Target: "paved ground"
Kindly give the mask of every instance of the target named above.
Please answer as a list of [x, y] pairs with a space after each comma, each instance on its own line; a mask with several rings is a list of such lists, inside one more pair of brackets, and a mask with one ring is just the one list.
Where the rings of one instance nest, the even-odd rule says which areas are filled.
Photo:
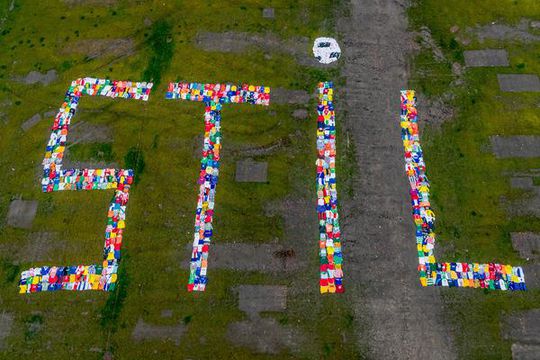
[[13, 200], [10, 205], [7, 217], [7, 225], [18, 228], [30, 229], [36, 214], [38, 205], [38, 201], [32, 200]]
[[136, 326], [133, 331], [132, 336], [135, 341], [156, 340], [167, 340], [174, 341], [176, 345], [179, 345], [181, 339], [186, 331], [186, 327], [183, 323], [176, 325], [153, 325], [145, 323], [143, 319], [139, 319]]
[[493, 151], [493, 152], [497, 158], [523, 158], [540, 157], [540, 137], [538, 136], [527, 135], [507, 136], [500, 136], [491, 136], [490, 139]]
[[263, 162], [255, 161], [249, 158], [248, 159], [242, 160], [237, 161], [236, 165], [235, 180], [237, 182], [254, 182], [263, 183], [267, 182], [268, 162]]
[[513, 26], [496, 22], [477, 27], [473, 29], [467, 29], [467, 32], [472, 32], [477, 36], [480, 42], [486, 40], [500, 40], [528, 42], [540, 41], [540, 36], [535, 34], [530, 31], [532, 27], [529, 19], [524, 18], [515, 26]]
[[56, 70], [52, 69], [42, 74], [37, 71], [32, 71], [27, 74], [27, 76], [21, 77], [22, 76], [16, 77], [15, 76], [14, 80], [21, 82], [25, 84], [30, 85], [37, 83], [41, 83], [43, 85], [48, 85], [56, 80], [58, 75]]
[[2, 312], [0, 315], [0, 349], [3, 349], [5, 346], [5, 342], [6, 338], [10, 335], [13, 323], [13, 315], [8, 313]]
[[515, 232], [511, 234], [511, 238], [512, 244], [514, 249], [519, 252], [520, 256], [525, 259], [532, 260], [540, 260], [540, 234], [536, 233], [528, 232]]
[[344, 223], [345, 285], [358, 301], [354, 305], [359, 330], [367, 323], [367, 333], [358, 333], [358, 343], [370, 346], [369, 359], [455, 359], [450, 329], [441, 314], [442, 304], [438, 289], [421, 289], [418, 278], [413, 224], [411, 219], [407, 185], [403, 170], [404, 166], [399, 124], [399, 111], [400, 91], [406, 84], [407, 74], [406, 57], [412, 42], [407, 33], [405, 1], [389, 0], [358, 0], [351, 3], [351, 18], [344, 18], [337, 24], [344, 33], [342, 43], [346, 87], [338, 90], [342, 98], [339, 106], [348, 109], [345, 121], [351, 137], [355, 141], [360, 168], [358, 177], [355, 181], [355, 198], [349, 202], [342, 201], [342, 212], [348, 216]]
[[497, 74], [498, 80], [501, 91], [508, 92], [540, 92], [540, 80], [536, 74]]
[[470, 67], [499, 66], [505, 67], [509, 65], [507, 51], [503, 49], [484, 49], [482, 50], [474, 50], [464, 51], [464, 57], [466, 66]]

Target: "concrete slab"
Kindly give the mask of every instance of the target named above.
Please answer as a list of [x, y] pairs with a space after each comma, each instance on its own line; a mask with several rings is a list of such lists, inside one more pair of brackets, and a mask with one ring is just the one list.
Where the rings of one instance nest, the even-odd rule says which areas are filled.
[[307, 118], [309, 114], [307, 110], [305, 109], [297, 109], [293, 112], [292, 116], [297, 119], [301, 119], [302, 120]]
[[493, 67], [497, 66], [504, 67], [509, 66], [507, 51], [503, 49], [484, 49], [482, 50], [474, 50], [464, 51], [465, 65], [468, 67]]
[[274, 8], [264, 8], [262, 13], [263, 17], [263, 18], [270, 19], [274, 19], [275, 17], [275, 13]]
[[528, 343], [540, 344], [540, 309], [534, 309], [521, 312], [517, 312], [506, 316], [502, 321], [501, 332], [503, 338], [516, 341]]
[[535, 345], [515, 343], [514, 345], [513, 343], [511, 348], [512, 354], [512, 360], [538, 360], [540, 357], [540, 345]]
[[497, 75], [500, 88], [501, 91], [508, 92], [540, 92], [540, 80], [537, 75], [533, 74], [499, 74]]
[[65, 249], [70, 248], [74, 245], [68, 243], [64, 240], [59, 240], [59, 236], [58, 233], [52, 232], [36, 232], [28, 234], [28, 239], [26, 245], [21, 250], [23, 251], [18, 251], [18, 258], [21, 261], [31, 262], [42, 261], [53, 261], [56, 252]]
[[27, 131], [41, 121], [42, 117], [41, 118], [41, 114], [37, 113], [25, 121], [23, 123], [21, 126], [22, 130], [25, 132]]
[[238, 292], [239, 296], [239, 309], [245, 312], [250, 318], [254, 319], [258, 318], [260, 312], [270, 311], [274, 311], [278, 312], [286, 310], [287, 294], [287, 286], [261, 285], [241, 285], [235, 288]]
[[525, 278], [525, 282], [528, 289], [540, 289], [540, 264], [527, 264], [523, 266], [522, 267], [524, 272]]
[[43, 74], [37, 71], [33, 71], [29, 72], [26, 76], [22, 77], [14, 77], [14, 80], [29, 85], [40, 83], [43, 85], [47, 85], [53, 82], [57, 79], [58, 74], [56, 70], [52, 69]]
[[306, 91], [302, 90], [295, 90], [280, 88], [273, 88], [271, 91], [271, 102], [277, 104], [303, 104], [307, 105], [310, 99], [310, 95]]
[[490, 137], [493, 152], [497, 158], [525, 158], [540, 157], [540, 136], [525, 135], [511, 136], [500, 136], [496, 135]]
[[511, 238], [512, 244], [514, 249], [519, 252], [520, 256], [525, 259], [540, 260], [540, 233], [524, 232], [520, 232], [518, 233], [511, 233]]
[[183, 324], [173, 326], [161, 325], [153, 325], [145, 323], [143, 319], [139, 319], [133, 331], [132, 336], [133, 339], [138, 342], [148, 340], [167, 340], [174, 341], [175, 345], [179, 345], [182, 337], [186, 331], [186, 326]]
[[503, 23], [495, 22], [481, 26], [477, 24], [476, 28], [472, 29], [467, 28], [467, 32], [471, 31], [477, 35], [480, 42], [482, 42], [487, 39], [508, 41], [531, 42], [540, 41], [540, 35], [529, 32], [529, 20], [523, 17], [517, 25], [508, 25]]
[[170, 309], [165, 309], [161, 311], [161, 317], [164, 318], [171, 318], [173, 314], [173, 311]]
[[528, 194], [525, 198], [509, 203], [508, 209], [511, 216], [531, 216], [529, 215], [540, 217], [540, 187], [534, 187], [528, 190]]
[[12, 227], [19, 228], [30, 229], [31, 227], [37, 211], [38, 201], [32, 200], [13, 200], [10, 205], [7, 217], [7, 224]]
[[304, 340], [300, 333], [295, 329], [289, 326], [280, 325], [275, 319], [269, 318], [265, 318], [254, 321], [246, 321], [236, 322], [229, 324], [226, 335], [229, 341], [233, 344], [247, 347], [258, 353], [278, 354], [282, 351], [287, 350], [293, 351], [300, 348], [301, 344]]
[[236, 182], [257, 182], [262, 183], [267, 182], [267, 174], [268, 162], [257, 162], [250, 159], [245, 159], [237, 162], [236, 167], [236, 176], [235, 178]]
[[510, 183], [512, 188], [523, 189], [530, 189], [534, 187], [533, 182], [533, 178], [531, 177], [513, 177], [510, 179]]
[[13, 324], [13, 316], [12, 314], [3, 312], [0, 316], [0, 349], [4, 349], [5, 347], [5, 343], [6, 339], [11, 333], [12, 328]]
[[109, 143], [113, 141], [113, 136], [111, 128], [109, 126], [101, 124], [94, 124], [83, 121], [79, 121], [74, 123], [70, 128], [68, 138], [69, 144], [80, 143]]

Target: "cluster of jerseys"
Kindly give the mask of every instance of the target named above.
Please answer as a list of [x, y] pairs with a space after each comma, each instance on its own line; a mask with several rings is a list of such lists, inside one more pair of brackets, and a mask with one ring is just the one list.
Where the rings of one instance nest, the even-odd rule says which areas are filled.
[[84, 266], [61, 267], [47, 267], [47, 266], [30, 269], [22, 273], [20, 284], [20, 293], [28, 293], [48, 291], [65, 290], [77, 291], [92, 290], [112, 291], [116, 288], [117, 274], [117, 265], [109, 267], [105, 267], [97, 265]]
[[94, 290], [111, 291], [115, 289], [123, 234], [125, 226], [125, 214], [127, 203], [129, 199], [129, 184], [119, 184], [109, 207], [107, 224], [105, 232], [104, 259], [102, 265], [84, 265], [65, 267], [37, 267], [22, 272], [19, 284], [20, 293], [28, 293], [44, 291], [67, 290], [81, 291], [86, 290]]
[[61, 169], [64, 152], [70, 123], [82, 95], [103, 96], [114, 98], [119, 97], [129, 99], [147, 100], [153, 83], [135, 83], [124, 81], [113, 81], [101, 79], [85, 78], [73, 81], [66, 94], [65, 100], [55, 118], [50, 139], [47, 145], [43, 168], [42, 188], [44, 192], [71, 190], [97, 190], [114, 189], [115, 192], [108, 209], [102, 265], [83, 265], [67, 267], [37, 267], [22, 272], [20, 283], [20, 293], [61, 290], [98, 290], [111, 291], [116, 287], [118, 265], [125, 226], [126, 209], [129, 198], [129, 191], [134, 177], [133, 170], [111, 169]]
[[66, 93], [64, 101], [55, 118], [43, 162], [43, 169], [42, 188], [44, 192], [48, 192], [60, 190], [85, 190], [111, 188], [110, 182], [118, 182], [118, 176], [110, 176], [112, 169], [95, 169], [91, 175], [80, 174], [80, 170], [62, 170], [62, 161], [65, 151], [69, 127], [82, 95], [103, 96], [114, 98], [120, 97], [128, 99], [147, 100], [153, 83], [134, 83], [126, 81], [114, 81], [102, 79], [86, 78], [74, 80]]
[[340, 293], [344, 292], [342, 281], [343, 274], [342, 269], [342, 257], [336, 183], [335, 163], [336, 159], [336, 139], [335, 116], [333, 101], [333, 82], [325, 82], [318, 85], [317, 126], [317, 144], [318, 158], [316, 162], [317, 170], [317, 195], [318, 201], [317, 208], [319, 224], [320, 288], [320, 293]]
[[221, 140], [221, 129], [220, 125], [222, 104], [235, 103], [245, 103], [259, 105], [269, 105], [270, 88], [261, 86], [245, 85], [238, 87], [234, 85], [187, 83], [170, 83], [166, 99], [177, 99], [204, 102], [206, 107], [204, 118], [205, 128], [201, 168], [198, 181], [200, 186], [196, 213], [193, 246], [190, 265], [190, 273], [187, 287], [188, 291], [205, 291], [207, 280], [208, 253], [213, 233], [213, 220], [216, 188], [219, 176]]
[[182, 83], [170, 83], [166, 95], [166, 99], [178, 99], [203, 102], [208, 103], [212, 102], [224, 104], [231, 103], [246, 103], [258, 105], [269, 105], [270, 97], [270, 87], [249, 85], [245, 84], [240, 86], [225, 84]]
[[416, 100], [414, 91], [410, 90], [401, 91], [401, 131], [405, 154], [405, 168], [411, 188], [410, 192], [413, 211], [413, 219], [416, 226], [416, 239], [419, 262], [420, 281], [423, 286], [443, 286], [480, 288], [506, 290], [526, 290], [523, 272], [521, 267], [491, 263], [487, 264], [471, 263], [437, 263], [434, 255], [435, 237], [434, 228], [435, 216], [431, 208], [429, 199], [430, 191], [430, 185], [426, 173], [426, 168], [420, 143], [417, 119]]

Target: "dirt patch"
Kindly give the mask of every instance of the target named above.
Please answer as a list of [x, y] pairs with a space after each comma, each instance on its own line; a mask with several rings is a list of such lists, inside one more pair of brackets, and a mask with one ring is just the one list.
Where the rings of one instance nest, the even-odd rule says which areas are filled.
[[538, 360], [540, 352], [540, 345], [521, 344], [517, 343], [518, 344], [512, 344], [511, 350], [512, 352], [512, 360]]
[[510, 92], [540, 92], [540, 81], [537, 75], [533, 74], [498, 74], [497, 76], [500, 88], [501, 91]]
[[440, 129], [440, 126], [447, 121], [451, 120], [455, 115], [454, 109], [448, 103], [450, 95], [443, 95], [439, 97], [426, 98], [423, 94], [419, 93], [417, 95], [419, 103], [419, 107], [418, 105], [421, 121], [420, 126], [422, 131], [427, 125], [435, 129]]
[[161, 317], [164, 318], [171, 318], [173, 315], [173, 310], [169, 309], [165, 309], [161, 311]]
[[[508, 204], [508, 210], [510, 215], [515, 216], [525, 216], [532, 215], [540, 218], [540, 187], [534, 187], [528, 191], [528, 196], [525, 198], [520, 200], [514, 201]], [[503, 204], [506, 200], [503, 198], [501, 201]]]
[[48, 261], [52, 261], [55, 259], [50, 255], [54, 255], [55, 252], [64, 248], [68, 245], [66, 241], [58, 240], [58, 234], [53, 232], [36, 232], [28, 235], [28, 240], [22, 251], [19, 251], [18, 260], [25, 262]]
[[525, 343], [533, 343], [540, 344], [540, 308], [511, 314], [502, 319], [501, 331], [502, 339], [518, 341]]
[[528, 289], [540, 289], [540, 264], [527, 264], [523, 266], [523, 269], [525, 276], [526, 285]]
[[307, 119], [309, 114], [307, 110], [305, 109], [297, 109], [293, 111], [292, 116], [296, 119], [302, 120]]
[[50, 70], [43, 74], [37, 71], [33, 71], [29, 72], [26, 76], [22, 77], [21, 76], [17, 77], [13, 77], [13, 80], [29, 85], [40, 83], [43, 85], [48, 85], [56, 80], [58, 76], [57, 71], [53, 69], [54, 70]]
[[[232, 243], [220, 244], [216, 243], [211, 245], [211, 258], [210, 260], [212, 268], [221, 269], [229, 269], [239, 271], [256, 271], [268, 273], [288, 272], [297, 270], [306, 265], [305, 262], [299, 260], [294, 249], [289, 247], [286, 248], [278, 244], [258, 244]], [[190, 252], [192, 248], [192, 244], [187, 244], [186, 249]], [[189, 267], [187, 261], [183, 264], [183, 268]]]
[[[298, 197], [290, 197], [265, 204], [265, 212], [267, 216], [281, 216], [284, 221], [284, 239], [280, 239], [280, 242], [287, 244], [288, 248], [280, 249], [276, 247], [274, 257], [281, 258], [281, 251], [290, 249], [294, 251], [294, 259], [286, 260], [288, 267], [290, 260], [295, 262], [299, 268], [305, 266], [313, 256], [313, 239], [317, 239], [317, 226], [316, 203], [315, 197], [312, 199], [306, 199]], [[313, 226], [306, 225], [313, 224]]]
[[426, 26], [422, 26], [420, 30], [421, 46], [432, 51], [433, 56], [436, 61], [445, 63], [446, 59], [442, 51], [435, 41], [432, 37], [430, 29]]
[[5, 347], [5, 343], [7, 338], [11, 333], [12, 328], [14, 319], [12, 314], [3, 312], [0, 315], [0, 349], [4, 349]]
[[63, 164], [62, 169], [94, 169], [113, 168], [120, 169], [119, 164], [115, 162], [93, 161], [74, 161], [70, 160], [69, 156], [63, 160]]
[[278, 104], [297, 104], [308, 105], [311, 97], [306, 91], [302, 90], [295, 90], [280, 88], [272, 88], [271, 93], [271, 102]]
[[13, 200], [10, 205], [7, 217], [7, 222], [8, 226], [17, 228], [30, 229], [36, 214], [38, 205], [38, 201], [34, 200], [29, 201], [25, 200]]
[[510, 158], [525, 158], [540, 157], [540, 136], [519, 135], [517, 136], [500, 136], [496, 135], [490, 137], [493, 154], [499, 159]]
[[532, 177], [513, 177], [509, 180], [512, 188], [520, 189], [524, 189], [526, 190], [534, 188], [533, 181]]
[[274, 19], [275, 17], [275, 13], [274, 8], [265, 8], [262, 10], [262, 14], [263, 18], [270, 19]]
[[64, 0], [65, 4], [70, 6], [85, 5], [111, 6], [115, 4], [116, 4], [117, 0]]
[[[301, 65], [313, 67], [325, 67], [329, 66], [321, 64], [314, 58], [311, 52], [312, 43], [308, 37], [296, 37], [284, 40], [271, 33], [267, 33], [263, 35], [254, 33], [232, 32], [225, 32], [221, 33], [213, 32], [202, 32], [197, 34], [195, 41], [196, 46], [206, 51], [213, 51], [239, 53], [246, 51], [252, 48], [275, 52], [286, 53], [296, 58], [297, 62]], [[337, 62], [330, 65], [335, 67]]]
[[511, 239], [513, 247], [516, 251], [518, 251], [521, 257], [528, 260], [540, 260], [540, 234], [536, 233], [526, 232], [522, 232], [518, 233], [511, 233]]
[[290, 326], [282, 325], [272, 318], [260, 318], [260, 312], [281, 312], [286, 310], [287, 302], [287, 286], [261, 285], [241, 285], [233, 289], [239, 296], [239, 309], [245, 312], [248, 316], [250, 320], [237, 322], [229, 324], [226, 335], [230, 342], [236, 345], [245, 346], [257, 352], [275, 354], [287, 349], [294, 351], [299, 348], [304, 340], [298, 330]]
[[267, 145], [261, 146], [236, 146], [236, 147], [232, 144], [228, 145], [224, 150], [223, 154], [231, 153], [231, 157], [234, 156], [265, 156], [270, 155], [290, 145], [292, 137], [297, 136], [294, 134], [289, 134], [289, 136], [280, 138], [273, 142]]
[[235, 179], [236, 182], [244, 182], [267, 183], [267, 178], [268, 162], [258, 162], [251, 159], [247, 159], [245, 160], [241, 160], [236, 162], [236, 166]]
[[94, 124], [83, 121], [78, 121], [71, 126], [69, 134], [70, 142], [70, 146], [77, 143], [111, 143], [113, 140], [113, 136], [111, 128], [109, 126], [101, 124]]
[[186, 325], [182, 323], [178, 325], [173, 326], [159, 325], [151, 325], [146, 323], [141, 319], [139, 319], [134, 329], [132, 334], [132, 338], [137, 342], [149, 340], [162, 340], [173, 341], [177, 346], [180, 345], [180, 341], [187, 329]]
[[493, 66], [505, 67], [509, 66], [508, 55], [506, 50], [502, 49], [485, 49], [481, 50], [474, 50], [464, 51], [465, 65], [468, 67], [495, 67]]
[[286, 310], [287, 298], [287, 286], [261, 285], [241, 285], [235, 288], [239, 296], [239, 309], [247, 314], [252, 320], [261, 317], [258, 315], [262, 312], [266, 312], [271, 311], [278, 312]]
[[103, 56], [110, 56], [119, 57], [132, 55], [135, 51], [135, 43], [133, 39], [129, 38], [120, 38], [116, 39], [87, 39], [72, 43], [62, 50], [62, 54], [73, 54], [73, 53], [86, 55], [87, 59], [90, 60]]
[[23, 123], [21, 126], [22, 130], [26, 132], [27, 131], [41, 121], [42, 117], [41, 118], [41, 114], [37, 113], [25, 121]]
[[253, 321], [244, 321], [232, 323], [228, 327], [226, 336], [231, 343], [237, 346], [244, 346], [249, 348], [256, 352], [260, 353], [277, 354], [285, 350], [295, 351], [300, 348], [304, 338], [297, 330], [289, 326], [282, 326], [274, 318], [264, 318]]
[[481, 43], [482, 42], [487, 39], [500, 40], [504, 41], [511, 40], [515, 40], [525, 42], [531, 42], [540, 41], [540, 35], [536, 35], [529, 32], [530, 20], [526, 19], [522, 19], [517, 26], [512, 26], [505, 24], [501, 24], [494, 22], [490, 24], [473, 28], [467, 28], [466, 32], [476, 35]]

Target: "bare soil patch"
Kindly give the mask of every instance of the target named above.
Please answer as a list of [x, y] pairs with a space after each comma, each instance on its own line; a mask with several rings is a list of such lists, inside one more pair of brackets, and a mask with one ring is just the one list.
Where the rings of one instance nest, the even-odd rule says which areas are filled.
[[235, 289], [239, 295], [239, 309], [243, 311], [252, 319], [258, 318], [260, 312], [275, 311], [279, 312], [286, 310], [287, 298], [287, 286], [261, 285], [240, 285]]
[[43, 85], [48, 85], [53, 82], [57, 79], [58, 75], [56, 70], [52, 69], [43, 74], [37, 71], [33, 71], [29, 72], [26, 76], [22, 76], [14, 77], [13, 80], [29, 85], [40, 83]]
[[540, 234], [536, 233], [528, 232], [521, 232], [517, 233], [511, 233], [511, 238], [512, 244], [514, 249], [519, 252], [520, 256], [525, 259], [540, 260]]
[[119, 38], [117, 39], [87, 39], [74, 42], [64, 48], [62, 52], [65, 54], [70, 54], [74, 53], [79, 54], [84, 54], [89, 60], [104, 56], [112, 56], [117, 57], [133, 55], [135, 51], [135, 43], [133, 39], [129, 38]]
[[173, 341], [176, 345], [180, 345], [180, 341], [187, 329], [185, 325], [182, 323], [178, 325], [171, 326], [163, 325], [153, 325], [145, 323], [143, 319], [139, 319], [134, 329], [132, 334], [132, 338], [137, 342], [149, 340], [160, 340]]
[[237, 161], [236, 165], [235, 182], [246, 182], [267, 183], [268, 162], [262, 162], [256, 161], [249, 159]]
[[468, 67], [495, 67], [493, 66], [505, 67], [509, 66], [509, 63], [507, 51], [503, 49], [485, 49], [481, 50], [472, 50], [464, 51], [465, 65]]
[[14, 319], [12, 314], [3, 312], [0, 315], [0, 349], [4, 349], [5, 347], [5, 343], [6, 339], [11, 333], [12, 328]]
[[503, 338], [522, 342], [540, 344], [540, 309], [534, 309], [532, 310], [524, 311], [511, 314], [502, 319], [501, 332]]
[[540, 136], [525, 135], [511, 136], [500, 136], [496, 135], [490, 137], [493, 153], [498, 158], [523, 158], [540, 157]]
[[10, 205], [7, 217], [7, 225], [17, 228], [30, 229], [31, 227], [37, 211], [38, 201], [34, 200], [13, 200]]
[[271, 52], [276, 52], [287, 53], [293, 56], [299, 64], [312, 67], [335, 67], [338, 63], [333, 63], [329, 65], [320, 64], [313, 56], [311, 48], [313, 41], [306, 37], [296, 37], [288, 39], [282, 39], [271, 33], [262, 34], [237, 32], [224, 32], [220, 33], [214, 32], [202, 32], [197, 34], [195, 41], [196, 46], [206, 51], [214, 51], [240, 53], [249, 50], [249, 48], [253, 48]]
[[498, 74], [497, 76], [500, 88], [501, 91], [508, 92], [540, 92], [540, 81], [537, 75], [533, 74]]
[[525, 18], [521, 20], [517, 26], [511, 26], [507, 24], [492, 23], [482, 26], [478, 26], [474, 28], [467, 28], [465, 32], [471, 33], [477, 36], [480, 42], [482, 42], [487, 39], [500, 40], [515, 40], [525, 42], [529, 42], [540, 41], [540, 35], [536, 35], [530, 32], [529, 33], [530, 24], [530, 20]]

